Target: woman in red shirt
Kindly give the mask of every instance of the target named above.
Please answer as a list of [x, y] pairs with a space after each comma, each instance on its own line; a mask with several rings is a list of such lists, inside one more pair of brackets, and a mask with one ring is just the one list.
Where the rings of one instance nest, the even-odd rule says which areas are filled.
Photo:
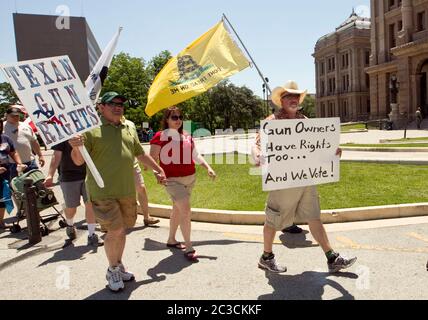
[[[167, 242], [167, 247], [181, 250], [185, 250], [185, 257], [191, 261], [197, 262], [198, 260], [190, 238], [191, 230], [191, 206], [190, 202], [191, 194], [193, 188], [196, 180], [196, 175], [195, 162], [206, 168], [210, 177], [215, 180], [216, 174], [214, 171], [201, 155], [197, 153], [194, 142], [190, 134], [183, 131], [183, 117], [181, 111], [175, 106], [165, 110], [162, 122], [164, 130], [157, 133], [150, 142], [151, 146], [150, 154], [155, 160], [160, 162], [160, 166], [164, 169], [167, 178], [166, 189], [171, 197], [173, 204], [173, 208], [170, 220], [170, 229], [169, 238]], [[186, 245], [184, 246], [176, 240], [176, 234], [179, 225]]]

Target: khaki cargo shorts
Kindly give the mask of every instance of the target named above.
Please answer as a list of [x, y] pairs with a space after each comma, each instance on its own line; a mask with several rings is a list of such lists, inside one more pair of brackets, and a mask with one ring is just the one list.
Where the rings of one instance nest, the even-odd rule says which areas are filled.
[[196, 180], [196, 175], [190, 175], [192, 176], [180, 177], [176, 177], [168, 178], [166, 184], [166, 189], [168, 193], [173, 201], [179, 201], [183, 200], [190, 199], [192, 190], [194, 187]]
[[266, 214], [266, 225], [278, 231], [282, 230], [293, 225], [295, 221], [306, 222], [313, 220], [320, 220], [321, 214], [319, 195], [316, 186], [311, 186], [307, 187], [288, 189], [270, 192], [269, 195], [265, 212]]
[[102, 230], [107, 231], [115, 231], [121, 229], [129, 229], [134, 227], [136, 223], [137, 217], [137, 205], [135, 196], [130, 198], [115, 199], [92, 201], [94, 211], [97, 222], [100, 224]]

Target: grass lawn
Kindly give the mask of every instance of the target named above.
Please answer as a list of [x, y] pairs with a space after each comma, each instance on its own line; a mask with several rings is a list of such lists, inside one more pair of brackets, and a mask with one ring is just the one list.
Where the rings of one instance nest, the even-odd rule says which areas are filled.
[[[341, 169], [341, 182], [339, 183], [319, 186], [322, 209], [333, 209], [400, 204], [411, 203], [428, 202], [428, 196], [426, 192], [426, 182], [428, 178], [428, 166], [394, 165], [371, 164], [365, 163], [350, 163], [342, 162]], [[197, 183], [192, 195], [192, 207], [227, 210], [263, 211], [267, 195], [261, 189], [261, 176], [249, 176], [249, 171], [252, 166], [248, 163], [240, 165], [226, 165], [216, 164], [212, 165], [218, 176], [215, 182], [210, 181], [204, 168], [197, 166]], [[158, 186], [152, 173], [144, 172], [150, 203], [170, 205], [171, 201], [163, 187]], [[226, 156], [229, 161], [236, 160], [238, 156]], [[239, 156], [241, 160], [245, 160], [245, 156]]]
[[366, 128], [365, 124], [354, 124], [352, 125], [342, 125], [341, 127], [341, 131], [342, 133], [346, 132], [350, 132], [354, 130], [365, 130]]

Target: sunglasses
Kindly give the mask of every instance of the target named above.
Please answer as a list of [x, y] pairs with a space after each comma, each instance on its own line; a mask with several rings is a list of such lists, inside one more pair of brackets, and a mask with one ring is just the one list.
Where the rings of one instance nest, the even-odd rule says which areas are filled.
[[180, 120], [182, 121], [184, 119], [182, 115], [178, 116], [176, 115], [174, 115], [170, 117], [171, 120], [176, 121]]
[[112, 107], [119, 107], [124, 108], [124, 103], [119, 103], [111, 102], [106, 104], [109, 106]]
[[281, 95], [281, 99], [286, 99], [284, 98], [292, 99], [296, 99], [300, 98], [300, 95], [298, 94], [286, 94], [282, 96]]

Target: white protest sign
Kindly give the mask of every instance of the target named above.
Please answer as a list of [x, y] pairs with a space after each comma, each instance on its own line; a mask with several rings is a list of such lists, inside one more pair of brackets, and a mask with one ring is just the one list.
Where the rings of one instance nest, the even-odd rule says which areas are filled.
[[[80, 134], [101, 126], [101, 121], [71, 61], [68, 56], [61, 56], [0, 65], [1, 69], [30, 116], [46, 146], [51, 147], [66, 141]], [[86, 150], [83, 146], [80, 150], [99, 187], [104, 188], [103, 180]]]
[[271, 191], [316, 185], [334, 182], [338, 182], [340, 178], [340, 158], [335, 154], [340, 145], [340, 118], [329, 118], [327, 119], [270, 120], [262, 122], [260, 131], [263, 162], [262, 169], [263, 175], [263, 191]]
[[77, 73], [68, 56], [48, 58], [0, 65], [0, 68], [11, 85], [39, 131], [40, 135], [47, 147], [51, 147], [92, 129], [99, 127], [102, 123]]

